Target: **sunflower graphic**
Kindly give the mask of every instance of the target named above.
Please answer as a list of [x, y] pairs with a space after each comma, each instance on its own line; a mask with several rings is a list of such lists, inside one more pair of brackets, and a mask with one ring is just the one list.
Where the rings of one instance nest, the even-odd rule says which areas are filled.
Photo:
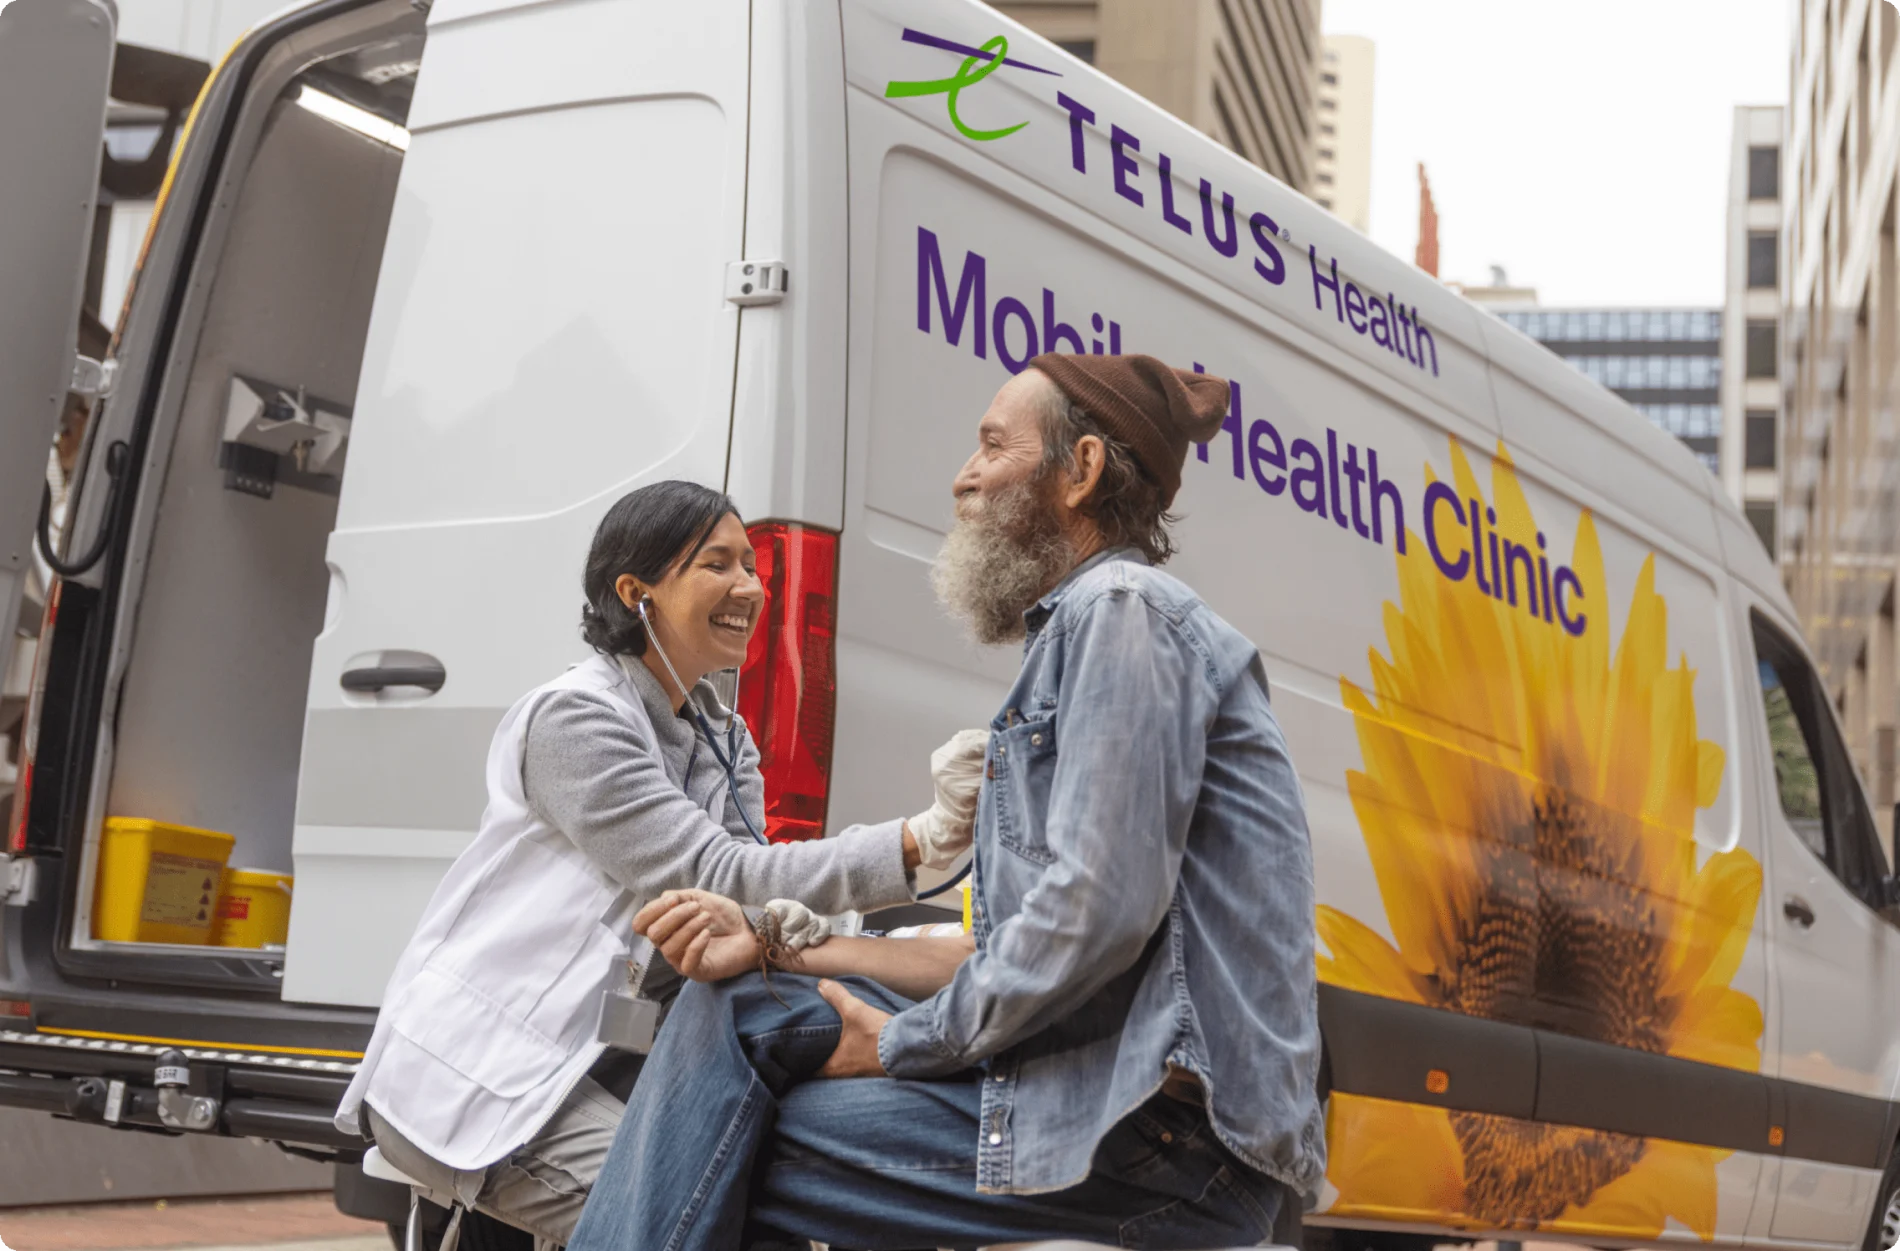
[[[1762, 883], [1759, 861], [1739, 848], [1698, 859], [1693, 816], [1716, 800], [1725, 764], [1721, 746], [1699, 738], [1687, 657], [1668, 665], [1666, 601], [1656, 592], [1653, 554], [1643, 562], [1621, 637], [1611, 656], [1603, 559], [1592, 517], [1583, 514], [1570, 562], [1597, 617], [1581, 637], [1437, 573], [1424, 541], [1413, 535], [1398, 560], [1400, 603], [1385, 606], [1386, 657], [1371, 651], [1372, 690], [1341, 678], [1365, 767], [1347, 779], [1396, 946], [1363, 922], [1326, 905], [1318, 909], [1321, 980], [1352, 990], [1708, 1063], [1758, 1070], [1762, 1014], [1756, 1001], [1731, 987], [1750, 934]], [[1329, 1178], [1340, 1193], [1332, 1213], [1490, 1228], [1656, 1235], [1671, 1217], [1709, 1240], [1715, 1230], [1717, 1149], [1336, 1094], [1331, 1102]], [[1534, 550], [1539, 530], [1503, 447], [1493, 460], [1491, 498], [1499, 534]], [[1484, 498], [1469, 461], [1452, 442], [1454, 484], [1463, 500]]]

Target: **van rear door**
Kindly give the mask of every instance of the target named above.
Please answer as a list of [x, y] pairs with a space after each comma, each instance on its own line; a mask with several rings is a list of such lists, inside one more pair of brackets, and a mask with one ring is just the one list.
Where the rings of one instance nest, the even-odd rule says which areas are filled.
[[31, 556], [49, 449], [71, 383], [92, 229], [116, 32], [116, 11], [109, 0], [15, 0], [0, 10], [0, 673], [6, 672]]
[[282, 993], [287, 1001], [374, 1006], [439, 877], [475, 834], [485, 804], [484, 757], [495, 726], [514, 700], [588, 654], [579, 634], [582, 562], [604, 511], [629, 489], [667, 477], [718, 485], [725, 480], [740, 307], [726, 300], [726, 268], [745, 256], [749, 0], [604, 4], [570, 0], [440, 0], [433, 6], [356, 397], [350, 459], [327, 552], [331, 578], [326, 624], [313, 652], [292, 851], [297, 877]]

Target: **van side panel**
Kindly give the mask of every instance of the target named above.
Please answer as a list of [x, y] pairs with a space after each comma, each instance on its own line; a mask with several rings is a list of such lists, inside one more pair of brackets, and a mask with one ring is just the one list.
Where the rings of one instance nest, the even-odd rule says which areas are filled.
[[[297, 883], [283, 991], [287, 1000], [373, 1005], [437, 878], [476, 830], [483, 804], [482, 761], [492, 727], [516, 697], [586, 654], [578, 636], [581, 567], [593, 529], [610, 503], [639, 484], [677, 476], [717, 486], [725, 478], [737, 313], [723, 298], [724, 265], [742, 254], [749, 6], [744, 0], [599, 4], [571, 1], [434, 12], [363, 367], [348, 475], [328, 553], [331, 602], [313, 660], [294, 843]], [[419, 660], [439, 662], [448, 676], [438, 693], [398, 686], [373, 695], [339, 689], [343, 671]]]
[[[1465, 1230], [1508, 1227], [1637, 1241], [1740, 1240], [1753, 1207], [1772, 1105], [1760, 1055], [1767, 985], [1760, 848], [1740, 823], [1732, 655], [1708, 485], [1672, 464], [1632, 478], [1575, 483], [1565, 472], [1577, 448], [1534, 435], [1547, 427], [1592, 443], [1630, 413], [1579, 415], [1549, 398], [1565, 366], [1540, 357], [1503, 413], [1477, 313], [1220, 149], [978, 4], [844, 0], [852, 204], [851, 407], [841, 601], [834, 819], [844, 823], [923, 802], [926, 752], [953, 729], [991, 716], [1015, 654], [971, 649], [932, 600], [926, 569], [952, 519], [949, 484], [992, 394], [1038, 350], [1149, 352], [1235, 381], [1230, 420], [1185, 466], [1174, 570], [1261, 647], [1306, 790], [1320, 900], [1322, 1011], [1333, 1053], [1332, 1158], [1319, 1223]], [[972, 73], [991, 55], [1010, 58], [953, 94], [904, 88]]]

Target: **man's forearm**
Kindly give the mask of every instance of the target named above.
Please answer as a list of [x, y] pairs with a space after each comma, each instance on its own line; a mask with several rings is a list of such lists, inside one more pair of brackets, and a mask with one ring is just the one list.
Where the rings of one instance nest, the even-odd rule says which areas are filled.
[[785, 968], [824, 977], [855, 975], [866, 976], [907, 997], [920, 1000], [931, 996], [951, 981], [956, 971], [974, 950], [973, 940], [967, 935], [959, 937], [877, 938], [839, 936], [801, 952], [799, 963], [786, 962]]

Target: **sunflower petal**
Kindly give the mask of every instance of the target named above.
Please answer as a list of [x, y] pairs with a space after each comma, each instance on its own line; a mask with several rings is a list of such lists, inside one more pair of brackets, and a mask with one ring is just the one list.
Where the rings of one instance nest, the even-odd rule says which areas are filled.
[[1698, 744], [1698, 762], [1696, 804], [1697, 808], [1707, 808], [1713, 805], [1717, 797], [1725, 767], [1725, 753], [1720, 744], [1707, 740], [1701, 740]]
[[1568, 1207], [1561, 1217], [1542, 1226], [1550, 1232], [1599, 1236], [1612, 1235], [1650, 1241], [1660, 1236], [1670, 1217], [1684, 1224], [1706, 1243], [1714, 1237], [1717, 1214], [1716, 1163], [1731, 1153], [1725, 1150], [1651, 1139], [1646, 1142], [1642, 1159], [1629, 1172], [1597, 1190], [1588, 1204]]
[[1465, 1206], [1462, 1157], [1446, 1110], [1337, 1093], [1330, 1097], [1327, 1117], [1329, 1150], [1327, 1176], [1339, 1192], [1327, 1215], [1458, 1225]]
[[1318, 955], [1319, 976], [1322, 981], [1335, 986], [1417, 1004], [1426, 1003], [1414, 975], [1397, 950], [1381, 936], [1356, 919], [1325, 904], [1317, 908], [1318, 937], [1330, 955], [1323, 952]]

